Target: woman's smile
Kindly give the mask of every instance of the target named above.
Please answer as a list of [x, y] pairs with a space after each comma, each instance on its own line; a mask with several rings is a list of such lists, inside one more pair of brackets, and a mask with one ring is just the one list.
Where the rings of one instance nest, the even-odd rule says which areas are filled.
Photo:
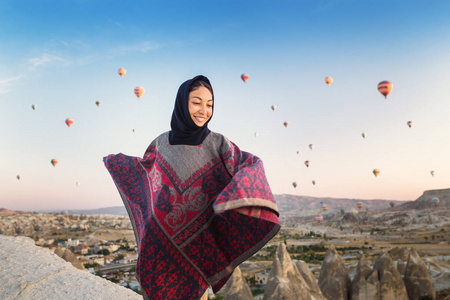
[[213, 101], [211, 92], [206, 88], [201, 86], [194, 90], [189, 93], [188, 107], [190, 116], [194, 122], [198, 127], [202, 127], [211, 118], [212, 112]]

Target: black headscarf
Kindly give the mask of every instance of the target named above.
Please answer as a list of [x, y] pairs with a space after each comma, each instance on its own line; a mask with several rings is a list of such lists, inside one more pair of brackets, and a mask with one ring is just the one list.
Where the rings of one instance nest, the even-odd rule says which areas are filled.
[[[189, 113], [188, 104], [190, 87], [193, 82], [200, 79], [206, 82], [211, 86], [211, 85], [207, 77], [200, 75], [184, 82], [179, 88], [176, 99], [171, 121], [171, 130], [169, 134], [169, 143], [172, 145], [198, 145], [202, 144], [204, 140], [210, 132], [207, 126], [212, 117], [201, 127], [197, 126], [192, 119]], [[214, 100], [213, 102], [213, 109], [214, 107]]]

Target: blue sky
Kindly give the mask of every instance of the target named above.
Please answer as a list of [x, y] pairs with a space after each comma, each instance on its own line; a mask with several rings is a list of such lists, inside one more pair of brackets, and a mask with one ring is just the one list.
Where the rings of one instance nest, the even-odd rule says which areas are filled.
[[[73, 1], [1, 1], [0, 6], [0, 104], [0, 139], [0, 206], [12, 209], [87, 208], [121, 205], [121, 200], [102, 162], [103, 155], [120, 152], [140, 157], [153, 138], [170, 129], [169, 122], [177, 89], [183, 81], [198, 74], [210, 77], [215, 93], [215, 112], [209, 128], [225, 135], [243, 150], [254, 153], [263, 159], [273, 192], [313, 196], [373, 199], [414, 200], [427, 189], [447, 188], [450, 181], [449, 134], [450, 91], [448, 71], [450, 67], [449, 1], [393, 1], [386, 3], [371, 1], [199, 1]], [[390, 80], [395, 86], [386, 100], [376, 89], [381, 80]], [[133, 88], [142, 85], [147, 91], [139, 101], [134, 95]], [[332, 76], [335, 80], [329, 88], [324, 82], [325, 76]], [[64, 122], [65, 118], [74, 118], [74, 125], [69, 129]], [[244, 84], [240, 78], [241, 73], [249, 73], [250, 79]], [[117, 68], [126, 68], [127, 74], [120, 79]], [[60, 161], [55, 168], [50, 163], [52, 157]], [[381, 169], [377, 178], [372, 173], [373, 168]], [[407, 128], [406, 121], [414, 121], [413, 128]], [[269, 109], [272, 104], [278, 105], [276, 112]], [[305, 160], [312, 161], [308, 169], [304, 164]], [[103, 102], [99, 108], [94, 104], [97, 100]], [[292, 186], [293, 180], [299, 184], [295, 190]], [[291, 124], [286, 128], [282, 125], [285, 120]], [[361, 132], [367, 132], [367, 139], [361, 137]], [[307, 148], [312, 142], [314, 150]]]

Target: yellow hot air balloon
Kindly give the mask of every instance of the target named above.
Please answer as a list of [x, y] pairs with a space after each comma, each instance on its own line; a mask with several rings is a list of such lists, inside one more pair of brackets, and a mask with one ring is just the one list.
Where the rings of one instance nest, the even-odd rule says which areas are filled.
[[[408, 121], [407, 124], [409, 128], [411, 128], [413, 124], [413, 122], [412, 121]], [[420, 127], [420, 126], [419, 125], [419, 127]]]
[[287, 122], [285, 122], [283, 123], [286, 128], [288, 127], [289, 123]]
[[308, 159], [306, 162], [305, 160], [305, 164], [308, 168], [310, 164], [310, 162]]
[[55, 166], [56, 166], [56, 165], [58, 162], [58, 160], [56, 159], [52, 159], [51, 162], [52, 165]]
[[393, 84], [391, 82], [387, 81], [383, 81], [378, 84], [378, 88], [379, 92], [387, 98], [388, 94], [392, 91], [393, 87]]
[[325, 213], [326, 212], [328, 208], [325, 204], [324, 206], [323, 204], [322, 209]]
[[134, 91], [134, 92], [138, 99], [140, 99], [145, 92], [144, 88], [139, 86], [135, 88]]
[[97, 106], [98, 108], [101, 104], [101, 101], [96, 101], [95, 103]]
[[124, 76], [126, 73], [126, 69], [122, 68], [121, 68], [119, 69], [118, 70], [118, 74], [121, 76], [119, 77], [124, 77]]
[[367, 134], [364, 132], [363, 134], [362, 132], [362, 137], [365, 138], [366, 138]]
[[377, 176], [379, 175], [380, 171], [378, 169], [374, 169], [373, 172], [374, 175]]
[[244, 82], [244, 83], [249, 79], [249, 75], [247, 74], [243, 74], [242, 73], [241, 78]]
[[330, 86], [333, 81], [333, 78], [329, 76], [325, 78], [325, 81], [328, 86]]

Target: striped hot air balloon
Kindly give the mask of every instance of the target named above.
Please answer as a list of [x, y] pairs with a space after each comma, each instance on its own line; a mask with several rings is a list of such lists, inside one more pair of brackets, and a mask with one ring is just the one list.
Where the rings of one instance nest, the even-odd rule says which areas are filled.
[[134, 92], [138, 99], [140, 99], [143, 95], [145, 92], [144, 88], [139, 86], [135, 88], [134, 91]]
[[121, 76], [119, 77], [124, 77], [124, 76], [126, 73], [126, 69], [122, 68], [121, 68], [119, 69], [118, 70], [118, 74]]
[[323, 220], [323, 216], [319, 214], [315, 216], [316, 221], [319, 223]]
[[381, 94], [385, 96], [385, 99], [387, 99], [388, 94], [392, 91], [393, 87], [393, 84], [391, 82], [387, 81], [383, 81], [378, 84], [378, 89]]
[[358, 201], [357, 205], [356, 205], [359, 210], [361, 210], [363, 206], [363, 203], [359, 202]]

